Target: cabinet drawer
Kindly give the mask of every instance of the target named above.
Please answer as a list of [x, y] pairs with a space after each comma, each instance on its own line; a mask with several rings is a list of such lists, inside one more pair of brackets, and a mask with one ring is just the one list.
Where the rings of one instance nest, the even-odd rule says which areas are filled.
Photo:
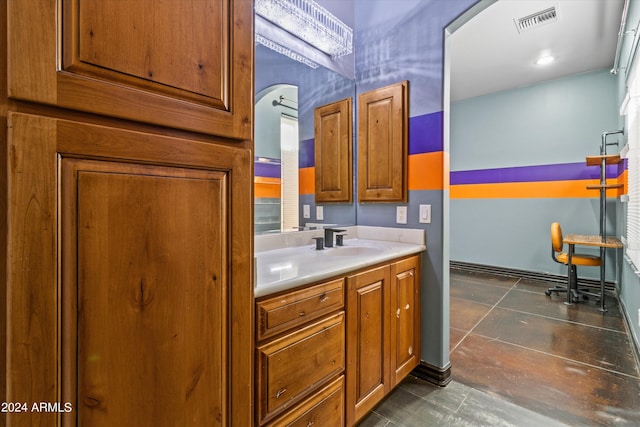
[[342, 376], [288, 412], [277, 420], [269, 424], [268, 427], [280, 427], [341, 426], [345, 426], [344, 411], [344, 377]]
[[344, 306], [344, 279], [338, 279], [279, 296], [256, 302], [256, 317], [258, 322], [257, 337], [258, 341], [320, 317]]
[[307, 326], [295, 332], [258, 347], [256, 360], [257, 366], [257, 401], [258, 415], [260, 423], [267, 421], [302, 400], [305, 395], [332, 377], [340, 374], [344, 369], [345, 337], [344, 312], [340, 312], [327, 318]]

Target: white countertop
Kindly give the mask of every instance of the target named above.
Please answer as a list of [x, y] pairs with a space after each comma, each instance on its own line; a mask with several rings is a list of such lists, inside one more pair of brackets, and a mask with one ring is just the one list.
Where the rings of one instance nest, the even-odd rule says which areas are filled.
[[260, 297], [306, 284], [348, 273], [352, 271], [401, 257], [425, 251], [427, 247], [423, 244], [406, 243], [388, 240], [377, 240], [357, 238], [344, 240], [344, 246], [315, 250], [315, 244], [274, 249], [255, 253], [255, 269], [256, 275], [254, 292], [256, 297]]

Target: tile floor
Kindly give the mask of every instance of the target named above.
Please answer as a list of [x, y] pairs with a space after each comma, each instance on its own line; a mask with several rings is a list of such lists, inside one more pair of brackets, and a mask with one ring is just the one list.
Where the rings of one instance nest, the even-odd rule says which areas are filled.
[[359, 426], [554, 426], [559, 425], [582, 426], [640, 426], [640, 371], [622, 314], [615, 298], [606, 297], [608, 311], [604, 316], [599, 312], [595, 300], [566, 307], [563, 295], [547, 297], [543, 291], [553, 284], [524, 279], [451, 270], [450, 332], [452, 383], [442, 388], [410, 376], [398, 387], [361, 422]]

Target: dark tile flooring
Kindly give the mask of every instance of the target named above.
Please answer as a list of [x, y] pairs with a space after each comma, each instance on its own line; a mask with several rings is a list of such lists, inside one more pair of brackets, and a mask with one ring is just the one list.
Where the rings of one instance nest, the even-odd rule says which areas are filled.
[[640, 426], [640, 372], [627, 328], [616, 299], [609, 295], [606, 300], [608, 311], [604, 316], [598, 311], [596, 301], [589, 301], [571, 306], [564, 305], [564, 295], [547, 297], [543, 291], [554, 284], [524, 279], [452, 270], [450, 296], [450, 354], [452, 369], [452, 382], [443, 389], [411, 376], [404, 381], [361, 422], [360, 426], [554, 426], [559, 425], [582, 426]]

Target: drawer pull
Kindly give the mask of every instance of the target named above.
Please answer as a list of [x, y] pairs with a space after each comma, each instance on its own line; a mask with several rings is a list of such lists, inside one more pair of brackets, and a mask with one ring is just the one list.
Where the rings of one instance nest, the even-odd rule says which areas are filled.
[[314, 425], [315, 424], [314, 421], [310, 421], [307, 423], [307, 427], [310, 427]]
[[277, 399], [283, 395], [287, 390], [288, 389], [284, 388], [280, 390], [276, 393], [275, 398]]
[[326, 294], [327, 293], [322, 293], [324, 294], [320, 295], [319, 300], [321, 302], [323, 302], [327, 300], [328, 298]]
[[399, 318], [400, 318], [400, 308], [398, 308], [396, 312], [396, 317]]
[[307, 314], [303, 311], [299, 313], [299, 317], [303, 317]]

